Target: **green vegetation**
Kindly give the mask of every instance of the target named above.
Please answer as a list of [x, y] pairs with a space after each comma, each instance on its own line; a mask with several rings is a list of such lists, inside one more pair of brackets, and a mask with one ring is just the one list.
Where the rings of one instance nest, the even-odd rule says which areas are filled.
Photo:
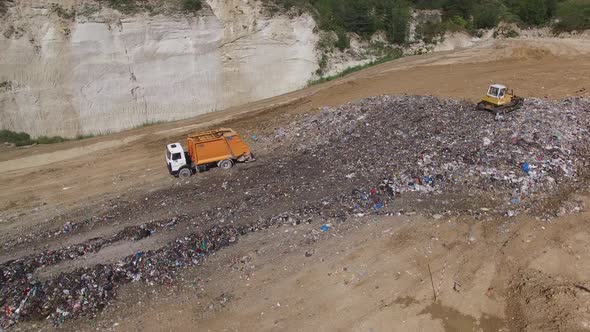
[[288, 10], [293, 8], [304, 9], [312, 13], [318, 23], [319, 28], [325, 31], [335, 31], [338, 37], [333, 46], [342, 50], [349, 47], [348, 33], [356, 33], [362, 38], [368, 38], [378, 31], [384, 31], [390, 43], [405, 44], [408, 37], [411, 8], [443, 10], [442, 23], [428, 23], [418, 27], [418, 33], [428, 44], [447, 31], [464, 31], [476, 34], [479, 29], [487, 29], [495, 27], [501, 21], [516, 23], [524, 27], [549, 25], [555, 18], [559, 21], [555, 26], [556, 30], [565, 31], [588, 29], [590, 24], [590, 0], [267, 0], [269, 6], [273, 11]]
[[142, 128], [147, 127], [158, 124], [165, 122], [160, 120], [154, 121], [147, 120], [141, 124], [135, 126], [134, 129]]
[[476, 5], [474, 9], [473, 18], [473, 27], [476, 29], [488, 29], [496, 27], [499, 22], [500, 18], [504, 16], [506, 9], [502, 4], [496, 1], [492, 1]]
[[194, 12], [199, 11], [202, 7], [202, 5], [201, 0], [183, 0], [182, 7], [184, 11], [189, 12]]
[[[33, 140], [28, 133], [22, 132], [15, 132], [8, 130], [0, 130], [0, 142], [4, 142], [13, 143], [17, 146], [23, 146], [35, 144], [51, 144], [64, 142], [69, 141], [73, 139], [66, 138], [59, 136], [41, 136]], [[77, 140], [84, 139], [94, 137], [94, 135], [80, 135], [75, 138]]]
[[54, 3], [53, 2], [50, 6], [51, 11], [61, 18], [65, 20], [74, 20], [76, 16], [76, 12], [74, 8], [67, 9], [58, 4]]
[[7, 130], [0, 130], [0, 141], [3, 142], [7, 142], [16, 144], [16, 146], [20, 146], [33, 144], [30, 135], [23, 132], [18, 133]]
[[196, 12], [202, 8], [202, 0], [156, 0], [152, 1], [140, 0], [99, 0], [99, 1], [112, 8], [126, 14], [132, 14], [143, 11], [155, 14], [162, 12], [171, 11]]
[[141, 10], [147, 10], [145, 1], [131, 0], [102, 0], [106, 5], [123, 13], [128, 14], [132, 14], [137, 12]]
[[[202, 0], [153, 0], [149, 1], [145, 0], [97, 0], [97, 3], [82, 3], [79, 8], [63, 8], [60, 4], [54, 3], [50, 5], [50, 10], [64, 20], [73, 20], [79, 15], [87, 17], [99, 11], [104, 6], [114, 9], [122, 13], [130, 15], [142, 12], [146, 12], [152, 14], [156, 14], [170, 12], [183, 12], [187, 13], [196, 12], [202, 9]], [[9, 0], [0, 0], [0, 14], [6, 10], [4, 3]]]
[[410, 3], [403, 0], [272, 0], [268, 5], [281, 7], [288, 10], [294, 7], [310, 10], [313, 14], [321, 30], [337, 32], [338, 38], [336, 46], [340, 49], [348, 48], [347, 32], [353, 32], [365, 38], [369, 37], [379, 30], [385, 31], [390, 42], [401, 44], [406, 42], [409, 28], [410, 12]]
[[568, 0], [558, 4], [557, 6], [556, 15], [559, 20], [553, 28], [558, 32], [590, 29], [590, 0]]
[[336, 79], [350, 74], [370, 67], [390, 61], [401, 57], [401, 51], [400, 53], [389, 55], [363, 65], [360, 65], [347, 68], [343, 71], [337, 74], [332, 76], [322, 77], [316, 80], [310, 80], [307, 84], [307, 86], [311, 86], [331, 81]]
[[10, 81], [1, 81], [0, 84], [0, 91], [7, 90], [11, 89], [13, 85], [14, 84]]

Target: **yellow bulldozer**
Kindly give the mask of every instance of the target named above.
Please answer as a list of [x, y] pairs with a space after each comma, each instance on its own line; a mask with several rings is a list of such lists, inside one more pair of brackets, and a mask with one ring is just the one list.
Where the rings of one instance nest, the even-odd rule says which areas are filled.
[[490, 111], [495, 114], [501, 113], [502, 114], [514, 111], [520, 108], [524, 102], [524, 98], [515, 96], [512, 90], [508, 93], [508, 89], [505, 85], [499, 84], [492, 84], [488, 89], [487, 93], [477, 105], [477, 109]]

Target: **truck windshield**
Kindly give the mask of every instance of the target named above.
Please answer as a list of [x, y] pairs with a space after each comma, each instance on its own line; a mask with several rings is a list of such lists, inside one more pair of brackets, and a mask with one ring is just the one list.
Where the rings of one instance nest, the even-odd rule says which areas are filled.
[[171, 154], [169, 150], [166, 150], [166, 155], [168, 160], [172, 159], [171, 158]]
[[172, 156], [172, 160], [177, 160], [181, 159], [181, 153], [174, 153]]

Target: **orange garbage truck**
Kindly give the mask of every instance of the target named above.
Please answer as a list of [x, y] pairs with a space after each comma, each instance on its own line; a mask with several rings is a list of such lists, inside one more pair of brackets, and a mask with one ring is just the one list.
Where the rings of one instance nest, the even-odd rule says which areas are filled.
[[204, 171], [215, 165], [224, 170], [230, 169], [236, 162], [251, 162], [255, 160], [249, 147], [234, 130], [226, 128], [218, 129], [189, 135], [187, 139], [187, 150], [179, 143], [168, 144], [166, 148], [166, 161], [168, 169], [171, 175], [187, 178], [191, 176], [198, 171]]

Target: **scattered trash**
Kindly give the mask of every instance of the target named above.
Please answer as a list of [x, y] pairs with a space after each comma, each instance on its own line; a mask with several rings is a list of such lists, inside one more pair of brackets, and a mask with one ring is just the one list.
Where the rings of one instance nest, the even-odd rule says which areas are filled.
[[66, 222], [63, 227], [63, 232], [66, 233], [70, 233], [68, 232], [72, 231], [73, 227], [71, 223], [70, 222]]
[[[227, 178], [212, 176], [201, 179], [197, 189], [183, 190], [174, 189], [176, 199], [169, 199], [169, 192], [154, 193], [130, 203], [119, 200], [105, 208], [106, 215], [71, 221], [55, 229], [4, 242], [3, 248], [35, 242], [42, 236], [66, 237], [74, 232], [99, 224], [129, 220], [129, 212], [153, 209], [176, 211], [178, 206], [212, 195], [232, 202], [226, 206], [222, 199], [217, 207], [193, 208], [191, 216], [177, 215], [168, 219], [127, 227], [111, 236], [21, 258], [0, 265], [0, 327], [6, 329], [20, 321], [50, 318], [57, 326], [67, 319], [84, 315], [91, 318], [109, 303], [121, 285], [132, 282], [169, 284], [183, 269], [200, 264], [205, 256], [238, 241], [240, 235], [282, 225], [290, 226], [315, 222], [326, 232], [351, 216], [390, 213], [391, 201], [405, 199], [403, 215], [415, 215], [429, 198], [442, 197], [445, 203], [443, 212], [429, 206], [429, 211], [453, 215], [453, 197], [459, 197], [463, 205], [470, 197], [498, 198], [485, 208], [473, 208], [479, 214], [497, 213], [513, 217], [531, 207], [534, 202], [557, 192], [560, 186], [581, 186], [584, 182], [581, 174], [588, 166], [586, 151], [590, 150], [590, 102], [575, 97], [558, 102], [528, 98], [521, 111], [505, 115], [505, 122], [496, 122], [486, 113], [464, 111], [473, 107], [468, 102], [454, 100], [441, 100], [431, 97], [380, 96], [362, 100], [336, 108], [325, 108], [320, 112], [304, 116], [271, 134], [256, 136], [257, 144], [279, 151], [268, 168], [263, 172], [244, 169], [244, 176], [222, 185]], [[179, 225], [193, 231], [155, 250], [131, 253], [114, 264], [101, 264], [66, 272], [43, 281], [34, 277], [37, 268], [79, 258], [123, 239], [139, 241]], [[564, 213], [580, 211], [579, 203], [564, 208]], [[270, 216], [266, 206], [273, 206], [273, 211], [285, 211]], [[310, 250], [305, 253], [306, 257], [315, 253]]]
[[287, 136], [287, 132], [284, 127], [283, 129], [282, 127], [276, 130], [275, 138], [279, 139], [284, 138]]

